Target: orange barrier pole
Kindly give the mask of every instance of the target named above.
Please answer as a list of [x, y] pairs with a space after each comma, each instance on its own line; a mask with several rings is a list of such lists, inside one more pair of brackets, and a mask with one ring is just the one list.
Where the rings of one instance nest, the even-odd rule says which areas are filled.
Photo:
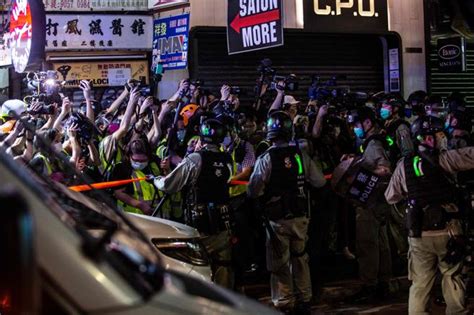
[[[132, 179], [113, 181], [96, 183], [88, 185], [69, 186], [69, 190], [70, 189], [77, 192], [88, 191], [94, 189], [106, 189], [124, 185], [139, 181], [147, 180], [146, 176], [143, 178]], [[232, 180], [230, 183], [232, 185], [248, 185], [249, 182], [247, 181]], [[325, 179], [329, 180], [332, 178], [332, 174], [328, 174], [330, 175], [324, 175]]]
[[124, 185], [139, 181], [142, 181], [148, 179], [145, 177], [141, 178], [139, 178], [133, 179], [123, 180], [104, 182], [96, 183], [88, 185], [69, 186], [69, 190], [70, 189], [77, 192], [88, 191], [94, 189], [92, 188], [99, 189], [106, 189], [110, 188]]

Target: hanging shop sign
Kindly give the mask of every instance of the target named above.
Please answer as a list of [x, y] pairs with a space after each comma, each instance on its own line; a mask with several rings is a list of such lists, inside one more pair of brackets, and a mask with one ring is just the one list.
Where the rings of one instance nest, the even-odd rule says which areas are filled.
[[190, 18], [189, 13], [165, 18], [157, 19], [154, 22], [153, 49], [153, 69], [159, 63], [162, 65], [164, 70], [182, 69], [187, 67], [189, 28]]
[[274, 47], [283, 45], [283, 21], [282, 17], [283, 7], [283, 0], [227, 0], [227, 47], [230, 55], [251, 51]]
[[152, 30], [153, 24], [152, 17], [147, 15], [70, 15], [48, 14], [46, 17], [46, 51], [56, 51], [76, 49], [84, 50], [119, 49], [151, 49], [152, 45]]
[[12, 2], [10, 18], [10, 26], [8, 34], [8, 39], [11, 52], [12, 63], [16, 72], [21, 73], [30, 65], [43, 59], [44, 57], [45, 33], [45, 16], [44, 7], [41, 1], [34, 1], [16, 0]]
[[454, 38], [439, 39], [437, 42], [437, 46], [438, 64], [440, 72], [449, 72], [453, 73], [462, 72], [466, 71], [466, 45], [464, 37], [452, 37]]
[[388, 19], [387, 0], [304, 0], [304, 29], [311, 32], [334, 33], [384, 33], [388, 31]]
[[144, 11], [148, 10], [148, 0], [43, 0], [45, 7], [46, 11], [96, 11], [102, 10], [111, 11]]
[[122, 86], [130, 79], [138, 80], [147, 84], [149, 83], [148, 61], [106, 61], [104, 62], [91, 62], [53, 63], [54, 70], [56, 70], [58, 74], [58, 78], [65, 81], [65, 88], [78, 88], [81, 80], [90, 80], [94, 87]]
[[283, 24], [282, 20], [283, 4], [283, 0], [228, 0], [227, 32], [228, 54], [234, 54], [274, 47], [283, 45]]
[[184, 5], [189, 3], [189, 0], [148, 0], [148, 8], [151, 9], [156, 9], [156, 10], [173, 7], [175, 6]]

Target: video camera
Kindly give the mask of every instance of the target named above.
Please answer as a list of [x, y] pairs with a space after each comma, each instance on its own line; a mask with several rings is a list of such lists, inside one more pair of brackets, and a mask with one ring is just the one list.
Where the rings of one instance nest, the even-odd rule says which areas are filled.
[[274, 75], [272, 79], [272, 81], [270, 85], [269, 90], [276, 90], [278, 82], [284, 82], [285, 84], [285, 91], [290, 91], [292, 92], [297, 90], [299, 86], [299, 83], [297, 78], [295, 74], [291, 74], [287, 76], [282, 76]]
[[54, 113], [53, 103], [61, 104], [62, 100], [61, 94], [65, 82], [59, 80], [55, 70], [49, 70], [36, 73], [37, 72], [29, 72], [25, 78], [28, 88], [32, 94], [30, 98], [31, 102], [38, 102], [42, 106], [31, 114], [50, 114]]
[[347, 87], [338, 87], [337, 81], [346, 79], [346, 76], [342, 75], [334, 76], [325, 82], [322, 81], [320, 76], [314, 74], [311, 78], [311, 84], [308, 90], [308, 96], [311, 100], [315, 100], [319, 101], [324, 102], [336, 101], [336, 103], [340, 103], [345, 94], [346, 94], [351, 90]]
[[139, 90], [141, 96], [146, 97], [150, 96], [151, 95], [151, 91], [150, 86], [145, 83], [144, 81], [134, 79], [130, 79], [128, 83], [130, 87], [134, 87], [138, 86]]

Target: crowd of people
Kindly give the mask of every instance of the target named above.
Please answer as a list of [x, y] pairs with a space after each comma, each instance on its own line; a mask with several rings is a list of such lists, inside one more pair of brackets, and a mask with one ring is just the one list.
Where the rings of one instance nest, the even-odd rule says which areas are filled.
[[[213, 282], [233, 289], [238, 275], [265, 267], [270, 273], [271, 298], [275, 307], [284, 312], [309, 313], [313, 293], [311, 271], [315, 249], [341, 251], [348, 260], [357, 258], [363, 289], [349, 298], [354, 302], [364, 302], [389, 296], [394, 261], [408, 259], [408, 273], [412, 283], [409, 302], [409, 314], [426, 313], [430, 291], [435, 281], [437, 268], [441, 271], [443, 292], [449, 315], [466, 313], [465, 285], [462, 275], [463, 257], [467, 255], [464, 236], [468, 231], [470, 201], [458, 192], [472, 184], [474, 163], [472, 115], [460, 94], [454, 93], [445, 99], [419, 91], [412, 93], [406, 101], [398, 94], [379, 92], [363, 99], [322, 93], [306, 102], [300, 101], [289, 95], [284, 80], [276, 82], [273, 102], [263, 102], [270, 92], [260, 86], [256, 104], [241, 104], [237, 92], [228, 84], [223, 85], [218, 96], [203, 92], [195, 81], [182, 80], [173, 96], [161, 102], [146, 94], [139, 83], [130, 81], [109, 107], [103, 109], [92, 97], [92, 89], [88, 81], [81, 81], [85, 102], [79, 106], [62, 95], [56, 103], [46, 104], [35, 99], [27, 104], [20, 100], [9, 100], [2, 105], [0, 135], [0, 147], [16, 160], [27, 165], [38, 174], [70, 186], [95, 182], [136, 179], [133, 183], [108, 189], [118, 209], [135, 213], [158, 216], [190, 225], [198, 229], [212, 261]], [[320, 212], [331, 213], [327, 222], [315, 222]]]

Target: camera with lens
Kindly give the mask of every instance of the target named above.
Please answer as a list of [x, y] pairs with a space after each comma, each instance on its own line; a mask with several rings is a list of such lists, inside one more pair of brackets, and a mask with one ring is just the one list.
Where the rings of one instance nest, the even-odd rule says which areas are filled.
[[279, 76], [275, 74], [272, 79], [272, 81], [269, 90], [276, 90], [278, 82], [284, 82], [285, 84], [285, 91], [290, 91], [292, 92], [297, 90], [299, 86], [298, 78], [293, 74], [288, 75], [290, 76]]
[[43, 105], [39, 109], [30, 113], [35, 114], [54, 114], [54, 108], [51, 104], [55, 103], [60, 104], [62, 100], [62, 98], [60, 94], [64, 85], [64, 81], [59, 81], [55, 70], [49, 70], [36, 73], [34, 72], [29, 72], [25, 78], [28, 88], [32, 94], [30, 98], [31, 101]]
[[145, 83], [144, 80], [140, 80], [132, 79], [128, 81], [128, 85], [132, 88], [137, 87], [139, 88], [139, 92], [141, 96], [146, 97], [150, 96], [151, 94], [151, 90], [150, 86]]

